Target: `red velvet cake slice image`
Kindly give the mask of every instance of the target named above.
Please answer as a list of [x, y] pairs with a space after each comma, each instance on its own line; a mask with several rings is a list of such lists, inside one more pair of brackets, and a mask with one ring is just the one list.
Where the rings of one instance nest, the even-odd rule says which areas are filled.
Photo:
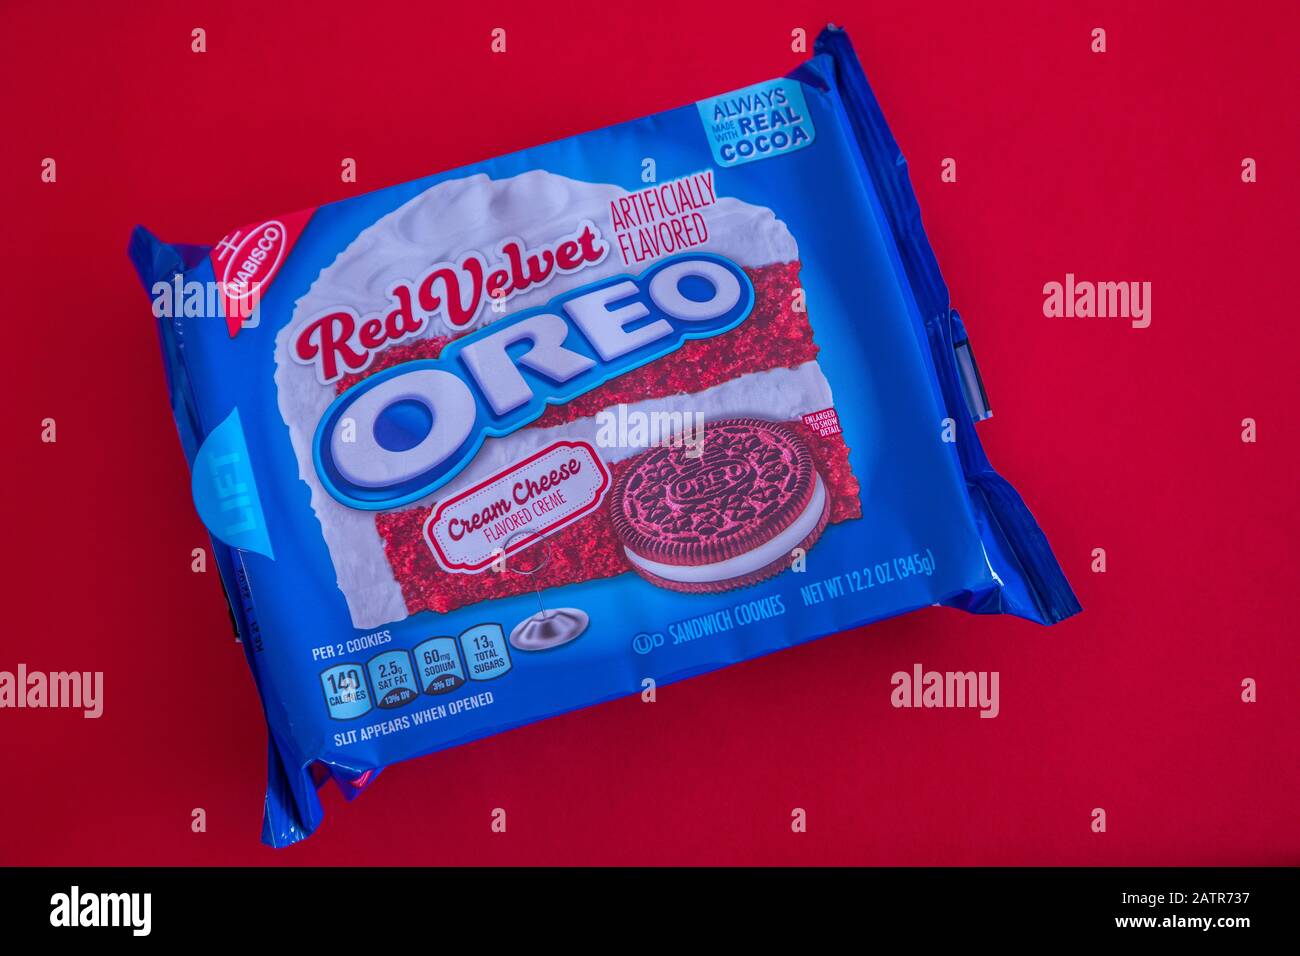
[[638, 454], [612, 491], [610, 505], [613, 523], [633, 570], [660, 587], [689, 592], [714, 592], [753, 585], [790, 567], [794, 554], [811, 549], [830, 519], [830, 498], [805, 443], [786, 425], [758, 419], [720, 420], [707, 426], [700, 455], [690, 456], [685, 445], [667, 446]]
[[[430, 496], [407, 505], [380, 512], [354, 510], [332, 497], [318, 480], [312, 456], [312, 435], [324, 411], [337, 396], [372, 373], [407, 362], [438, 357], [449, 341], [608, 276], [638, 274], [659, 261], [625, 262], [616, 243], [611, 207], [629, 194], [618, 186], [577, 181], [539, 170], [497, 181], [481, 174], [434, 185], [362, 231], [315, 280], [276, 339], [278, 402], [355, 628], [373, 628], [422, 611], [446, 612], [487, 600], [635, 572], [667, 587], [722, 586], [703, 577], [729, 573], [730, 588], [769, 569], [750, 565], [780, 544], [786, 562], [791, 548], [811, 545], [826, 524], [861, 517], [858, 484], [834, 419], [832, 390], [817, 361], [818, 350], [799, 292], [799, 257], [794, 237], [770, 209], [721, 196], [699, 211], [705, 228], [692, 249], [724, 256], [745, 270], [756, 290], [753, 311], [738, 327], [714, 337], [685, 341], [676, 351], [616, 377], [563, 404], [552, 405], [533, 424], [502, 437], [488, 438], [466, 468]], [[624, 477], [657, 452], [680, 456], [683, 468], [697, 464], [680, 444], [657, 448], [608, 441], [610, 420], [657, 416], [703, 425], [706, 456], [718, 423], [743, 419], [811, 461], [808, 483], [786, 526], [764, 525], [772, 541], [752, 540], [751, 554], [701, 550], [699, 567], [735, 561], [709, 570], [672, 570], [673, 557], [653, 548], [629, 550], [616, 529], [609, 499]], [[491, 260], [509, 239], [532, 251], [584, 227], [591, 224], [611, 247], [603, 260], [568, 274], [558, 271], [509, 299], [502, 311], [485, 306], [472, 323], [455, 327], [433, 321], [419, 334], [376, 352], [365, 366], [327, 381], [291, 353], [292, 345], [315, 317], [342, 307], [362, 316], [392, 307], [389, 290], [422, 274], [434, 263], [456, 263], [472, 251]], [[451, 571], [441, 566], [425, 536], [425, 521], [438, 505], [561, 441], [586, 443], [598, 454], [614, 482], [601, 507], [544, 538], [545, 562], [536, 560], [537, 543], [518, 555], [535, 573]]]

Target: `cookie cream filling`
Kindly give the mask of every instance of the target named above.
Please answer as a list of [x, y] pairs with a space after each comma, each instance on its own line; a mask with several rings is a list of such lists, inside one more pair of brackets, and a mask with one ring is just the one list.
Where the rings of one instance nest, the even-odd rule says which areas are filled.
[[653, 575], [671, 581], [689, 584], [714, 583], [732, 580], [758, 571], [778, 561], [788, 558], [793, 550], [816, 529], [826, 505], [826, 492], [822, 479], [818, 473], [809, 504], [789, 526], [765, 543], [754, 549], [726, 560], [699, 565], [671, 565], [644, 558], [625, 547], [624, 552], [631, 563]]

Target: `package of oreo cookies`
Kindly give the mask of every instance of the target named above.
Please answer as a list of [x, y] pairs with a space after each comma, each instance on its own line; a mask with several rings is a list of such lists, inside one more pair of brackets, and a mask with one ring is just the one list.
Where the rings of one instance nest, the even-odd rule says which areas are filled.
[[971, 347], [923, 230], [906, 168], [845, 34], [831, 27], [818, 38], [815, 55], [791, 74], [638, 120], [232, 230], [210, 246], [165, 244], [137, 227], [129, 253], [154, 301], [170, 397], [202, 519], [270, 726], [270, 774], [262, 838], [277, 847], [305, 838], [322, 822], [317, 788], [332, 779], [351, 797], [387, 765], [887, 617], [935, 604], [1053, 624], [1080, 609], [1031, 512], [983, 453], [975, 425], [990, 413]]

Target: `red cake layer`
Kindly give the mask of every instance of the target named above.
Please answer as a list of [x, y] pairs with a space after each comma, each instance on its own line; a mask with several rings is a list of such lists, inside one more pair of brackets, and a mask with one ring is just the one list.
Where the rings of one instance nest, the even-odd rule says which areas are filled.
[[[593, 514], [545, 539], [549, 546], [549, 558], [545, 566], [532, 575], [487, 571], [475, 575], [446, 573], [439, 567], [422, 535], [428, 508], [416, 508], [376, 515], [376, 527], [384, 542], [385, 551], [410, 613], [428, 610], [443, 613], [478, 602], [612, 576], [631, 570], [613, 527], [606, 504]], [[807, 444], [830, 496], [831, 523], [862, 517], [858, 483], [849, 466], [847, 446], [840, 435], [820, 437], [801, 422], [788, 423]], [[511, 558], [532, 568], [546, 543], [540, 543]], [[611, 465], [612, 477], [616, 483], [633, 459]]]
[[434, 336], [414, 340], [389, 347], [378, 353], [369, 366], [360, 372], [345, 375], [335, 382], [336, 393], [340, 394], [366, 378], [385, 369], [411, 361], [422, 359], [436, 359], [447, 344], [454, 339], [450, 336]]
[[674, 395], [696, 393], [747, 374], [778, 368], [792, 368], [815, 359], [818, 352], [806, 314], [792, 308], [798, 281], [799, 262], [792, 262], [745, 269], [755, 287], [755, 304], [751, 316], [730, 332], [712, 338], [689, 340], [669, 356], [623, 374], [601, 386], [562, 405], [551, 406], [535, 424], [539, 427], [550, 427], [589, 417], [606, 408]]
[[849, 450], [841, 434], [821, 436], [800, 421], [789, 423], [809, 448], [818, 472], [822, 477], [831, 496], [831, 507], [830, 522], [835, 523], [862, 518], [862, 511], [859, 481], [850, 468]]

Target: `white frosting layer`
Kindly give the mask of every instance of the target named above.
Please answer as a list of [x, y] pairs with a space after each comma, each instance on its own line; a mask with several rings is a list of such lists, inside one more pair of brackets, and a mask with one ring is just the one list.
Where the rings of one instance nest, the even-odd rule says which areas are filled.
[[[317, 381], [315, 368], [293, 361], [289, 351], [298, 331], [312, 317], [330, 308], [349, 307], [362, 315], [388, 307], [387, 291], [400, 279], [414, 280], [433, 264], [475, 251], [491, 257], [502, 242], [513, 236], [532, 248], [574, 231], [583, 220], [594, 222], [608, 242], [613, 239], [607, 204], [627, 191], [609, 184], [590, 184], [539, 170], [498, 181], [481, 174], [437, 184], [366, 228], [326, 267], [295, 306], [293, 318], [276, 336], [276, 382], [280, 413], [288, 426], [302, 479], [306, 484], [355, 627], [369, 628], [406, 618], [407, 610], [375, 526], [375, 513], [347, 508], [324, 491], [313, 465], [312, 440], [319, 420], [336, 395], [334, 387]], [[803, 366], [743, 376], [695, 395], [682, 395], [629, 405], [629, 411], [703, 413], [707, 419], [751, 415], [772, 419], [791, 419], [832, 405], [829, 386], [814, 362]], [[789, 231], [771, 210], [724, 196], [704, 210], [711, 239], [698, 249], [723, 255], [746, 267], [797, 260], [799, 251]], [[435, 495], [405, 507], [425, 507], [561, 438], [579, 438], [595, 445], [599, 422], [591, 418], [548, 429], [527, 428], [501, 439], [489, 439], [473, 462]], [[511, 297], [505, 314], [485, 308], [477, 321], [480, 325], [541, 304], [566, 291], [614, 274], [641, 271], [653, 263], [625, 267], [614, 248], [603, 262]], [[618, 460], [641, 449], [597, 449], [608, 461]], [[447, 334], [447, 329], [433, 325], [428, 334]]]
[[700, 565], [671, 565], [645, 558], [625, 547], [623, 552], [631, 563], [663, 579], [687, 584], [712, 583], [734, 580], [764, 568], [778, 560], [789, 557], [791, 553], [815, 528], [821, 517], [826, 501], [826, 491], [820, 475], [815, 474], [815, 484], [809, 504], [789, 526], [767, 542], [754, 549], [726, 560]]
[[[296, 305], [294, 324], [325, 310], [348, 306], [362, 314], [390, 307], [387, 293], [398, 280], [414, 281], [437, 261], [454, 261], [471, 250], [493, 258], [497, 246], [508, 238], [519, 238], [531, 249], [574, 231], [583, 220], [592, 221], [611, 244], [615, 234], [609, 222], [609, 202], [627, 194], [620, 186], [580, 182], [539, 169], [504, 180], [491, 180], [485, 173], [440, 183], [380, 219], [357, 236], [322, 273]], [[716, 204], [702, 209], [711, 237], [700, 249], [726, 256], [740, 265], [753, 267], [798, 259], [798, 248], [785, 225], [768, 208], [749, 205], [731, 197], [719, 197]], [[614, 275], [640, 271], [653, 263], [626, 266], [613, 247], [603, 262], [510, 297], [510, 314], [543, 304], [564, 290]], [[476, 323], [482, 325], [506, 316], [485, 308]], [[434, 328], [431, 334], [450, 334], [450, 327]]]

